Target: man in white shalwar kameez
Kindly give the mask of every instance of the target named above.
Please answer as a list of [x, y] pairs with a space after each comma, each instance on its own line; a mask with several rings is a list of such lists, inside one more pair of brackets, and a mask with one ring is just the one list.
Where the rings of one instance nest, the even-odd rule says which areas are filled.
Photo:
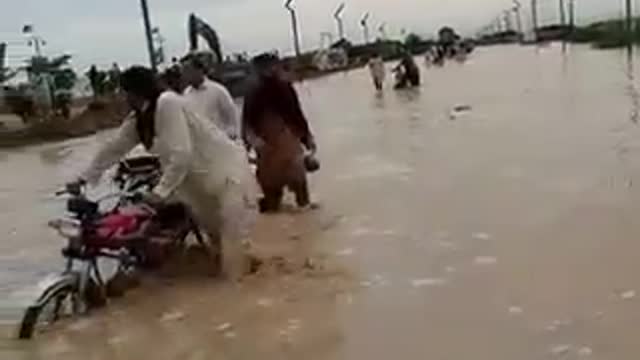
[[158, 90], [153, 73], [144, 67], [133, 67], [122, 74], [122, 87], [134, 112], [124, 122], [114, 138], [103, 146], [80, 179], [89, 182], [97, 182], [103, 172], [123, 158], [131, 149], [142, 143], [148, 152], [159, 157], [164, 173], [151, 195], [161, 201], [176, 199], [188, 205], [194, 213], [199, 224], [212, 240], [220, 239], [223, 272], [231, 278], [238, 279], [246, 269], [244, 247], [248, 242], [256, 209], [254, 202], [256, 186], [249, 166], [246, 160], [246, 151], [210, 122], [204, 119], [191, 109], [185, 98], [174, 92]]
[[204, 66], [196, 57], [188, 56], [182, 60], [182, 71], [184, 80], [188, 86], [184, 91], [184, 95], [190, 103], [196, 112], [210, 120], [221, 129], [233, 140], [238, 140], [241, 132], [239, 112], [228, 90], [221, 84], [207, 78]]
[[386, 73], [385, 65], [383, 59], [378, 55], [376, 55], [370, 59], [368, 63], [369, 68], [372, 79], [375, 87], [378, 92], [383, 90]]

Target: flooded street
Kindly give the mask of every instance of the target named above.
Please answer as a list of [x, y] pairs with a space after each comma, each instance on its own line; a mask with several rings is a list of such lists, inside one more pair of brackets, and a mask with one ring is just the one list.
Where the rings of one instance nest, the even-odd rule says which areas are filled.
[[[424, 85], [417, 91], [395, 92], [388, 87], [384, 96], [376, 96], [365, 69], [306, 82], [299, 87], [304, 107], [317, 134], [323, 169], [312, 178], [314, 195], [322, 206], [315, 212], [261, 217], [254, 239], [259, 250], [288, 261], [237, 286], [201, 277], [150, 280], [145, 286], [90, 317], [66, 324], [32, 342], [0, 341], [0, 359], [194, 359], [485, 359], [489, 360], [594, 359], [636, 360], [640, 351], [636, 330], [640, 327], [640, 220], [640, 129], [638, 123], [640, 97], [636, 88], [640, 60], [629, 63], [625, 52], [572, 47], [564, 56], [559, 47], [499, 47], [478, 49], [465, 64], [449, 63], [443, 68], [423, 69]], [[7, 325], [31, 286], [48, 273], [63, 268], [59, 252], [63, 242], [45, 227], [47, 220], [62, 213], [64, 203], [50, 195], [84, 165], [104, 134], [97, 137], [0, 152], [3, 171], [0, 180], [0, 298]]]

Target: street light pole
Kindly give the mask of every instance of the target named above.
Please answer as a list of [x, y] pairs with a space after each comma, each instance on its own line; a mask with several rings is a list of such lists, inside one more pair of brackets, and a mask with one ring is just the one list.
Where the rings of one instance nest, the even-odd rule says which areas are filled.
[[630, 33], [633, 29], [633, 13], [632, 0], [626, 0], [626, 30]]
[[366, 13], [361, 20], [361, 22], [360, 23], [363, 29], [364, 38], [365, 44], [368, 44], [369, 42], [369, 33], [368, 20], [370, 16], [370, 13]]
[[517, 0], [513, 0], [514, 7], [513, 8], [514, 14], [515, 12], [516, 20], [517, 30], [519, 34], [523, 34], [521, 13], [520, 11], [522, 6], [520, 2]]
[[562, 26], [566, 25], [566, 11], [565, 4], [564, 0], [559, 0], [560, 22]]
[[150, 18], [147, 0], [141, 0], [141, 4], [145, 33], [147, 44], [147, 48], [149, 55], [151, 68], [155, 73], [157, 70], [156, 55], [153, 42], [152, 28]]
[[299, 39], [298, 26], [296, 10], [291, 5], [294, 0], [287, 0], [285, 4], [285, 8], [290, 12], [291, 20], [292, 33], [295, 53], [298, 58], [301, 54], [300, 43]]
[[338, 32], [339, 40], [340, 40], [344, 38], [344, 29], [343, 22], [341, 16], [342, 12], [343, 12], [346, 5], [344, 2], [339, 5], [334, 14], [334, 17], [336, 20], [338, 28]]
[[511, 11], [507, 10], [505, 10], [504, 13], [504, 19], [507, 33], [508, 32], [512, 30], [511, 14]]
[[575, 27], [575, 0], [569, 0], [569, 25], [572, 31]]
[[531, 3], [532, 24], [533, 27], [534, 37], [537, 41], [538, 20], [538, 4], [537, 0], [532, 0]]

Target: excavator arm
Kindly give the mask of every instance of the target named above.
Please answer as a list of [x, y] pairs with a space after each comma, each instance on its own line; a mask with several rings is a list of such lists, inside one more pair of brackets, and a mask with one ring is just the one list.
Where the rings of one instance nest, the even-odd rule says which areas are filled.
[[188, 26], [190, 46], [190, 51], [194, 52], [198, 51], [198, 37], [200, 36], [204, 38], [212, 52], [216, 55], [218, 61], [220, 62], [224, 61], [219, 39], [219, 38], [215, 30], [204, 21], [192, 13], [189, 17]]

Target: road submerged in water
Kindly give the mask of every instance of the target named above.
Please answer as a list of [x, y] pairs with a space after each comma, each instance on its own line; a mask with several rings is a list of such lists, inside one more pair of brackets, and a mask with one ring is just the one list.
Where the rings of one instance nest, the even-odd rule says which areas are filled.
[[[88, 318], [64, 324], [32, 342], [3, 341], [0, 346], [0, 359], [254, 359], [463, 359], [520, 360], [597, 358], [635, 360], [640, 352], [636, 331], [640, 325], [636, 291], [640, 291], [639, 234], [640, 193], [635, 184], [640, 175], [640, 133], [638, 125], [637, 59], [630, 60], [621, 52], [572, 47], [564, 54], [560, 48], [509, 47], [480, 48], [466, 63], [424, 70], [424, 86], [414, 91], [375, 94], [365, 69], [307, 82], [299, 86], [302, 99], [319, 141], [323, 170], [313, 177], [313, 190], [322, 207], [314, 212], [260, 217], [255, 239], [258, 249], [270, 259], [264, 271], [237, 285], [195, 275], [155, 279]], [[62, 242], [43, 226], [48, 219], [61, 213], [63, 204], [50, 194], [82, 166], [106, 134], [97, 137], [0, 152], [3, 175], [0, 179], [0, 225], [4, 236], [0, 246], [0, 288], [4, 314], [17, 307], [30, 285], [62, 265], [58, 255]]]

